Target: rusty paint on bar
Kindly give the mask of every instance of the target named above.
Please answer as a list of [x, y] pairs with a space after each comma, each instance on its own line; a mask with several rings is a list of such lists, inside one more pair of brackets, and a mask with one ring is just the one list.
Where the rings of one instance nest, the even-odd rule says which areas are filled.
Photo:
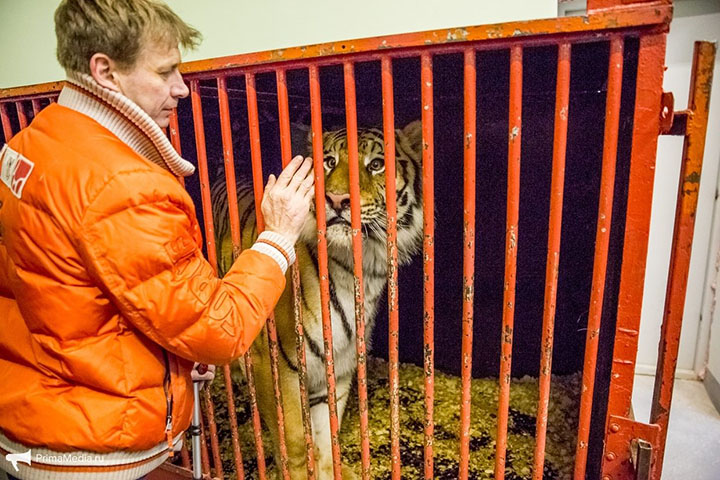
[[37, 116], [37, 115], [42, 109], [39, 98], [33, 98], [31, 101], [32, 109], [33, 113], [33, 117]]
[[381, 69], [383, 108], [383, 124], [385, 155], [385, 173], [387, 224], [387, 271], [388, 293], [388, 326], [390, 417], [391, 455], [391, 480], [400, 480], [401, 474], [399, 404], [399, 331], [398, 304], [399, 300], [397, 238], [397, 207], [394, 108], [392, 66], [392, 60], [385, 55], [381, 61]]
[[425, 479], [432, 479], [434, 467], [433, 460], [434, 426], [434, 260], [434, 135], [433, 82], [432, 57], [430, 53], [426, 52], [421, 56], [421, 86], [423, 157], [422, 174], [423, 196], [423, 285], [424, 317], [423, 321], [424, 333], [424, 368], [425, 406], [426, 412], [424, 430], [424, 471]]
[[249, 352], [244, 355], [244, 359], [248, 385], [248, 389], [253, 422], [253, 430], [256, 452], [256, 456], [258, 471], [259, 480], [266, 480], [266, 468], [264, 451], [264, 447], [262, 439], [262, 431], [261, 420], [257, 403], [257, 397], [254, 376], [254, 368], [250, 354]]
[[3, 133], [5, 142], [9, 142], [14, 135], [11, 123], [7, 109], [6, 103], [0, 103], [0, 119], [2, 123]]
[[192, 469], [190, 461], [190, 456], [187, 447], [187, 443], [189, 442], [183, 441], [180, 453], [182, 467], [186, 469], [191, 470]]
[[9, 88], [0, 88], [0, 99], [23, 100], [39, 96], [46, 96], [60, 92], [65, 84], [65, 80], [59, 81]]
[[171, 143], [178, 154], [178, 155], [182, 156], [181, 144], [179, 130], [178, 116], [177, 112], [177, 108], [172, 110], [169, 119], [169, 135]]
[[[210, 467], [209, 454], [207, 446], [206, 436], [205, 432], [207, 431], [204, 416], [201, 414], [200, 417], [200, 433], [201, 441], [200, 439], [201, 447], [201, 469], [204, 475], [210, 475]], [[205, 412], [203, 411], [200, 412], [203, 413]]]
[[[182, 156], [178, 120], [177, 112], [177, 108], [172, 110], [170, 115], [169, 120], [170, 121], [168, 130], [171, 143], [178, 154], [178, 155]], [[185, 181], [183, 176], [177, 176], [178, 180], [181, 184], [181, 185], [185, 186]]]
[[694, 53], [688, 101], [688, 109], [692, 114], [688, 116], [688, 122], [684, 142], [673, 238], [663, 321], [659, 346], [657, 370], [650, 418], [650, 422], [660, 426], [657, 449], [650, 479], [659, 480], [662, 469], [678, 354], [690, 263], [706, 135], [717, 44], [713, 42], [695, 42]]
[[[228, 200], [228, 211], [232, 243], [232, 257], [234, 261], [241, 251], [235, 175], [233, 147], [226, 78], [222, 76], [217, 79], [220, 124], [223, 150], [224, 166]], [[230, 426], [233, 448], [233, 456], [237, 478], [244, 478], [244, 469], [242, 459], [242, 454], [239, 443], [237, 418], [234, 406], [235, 402], [232, 385], [230, 367], [226, 364], [223, 368], [230, 421]], [[171, 132], [173, 126], [171, 122]]]
[[513, 46], [510, 51], [510, 72], [508, 146], [507, 213], [505, 253], [505, 269], [499, 383], [499, 395], [497, 419], [497, 436], [495, 466], [495, 480], [504, 480], [506, 459], [512, 350], [515, 304], [519, 212], [522, 110], [522, 101], [523, 51], [521, 46]]
[[358, 135], [354, 67], [352, 62], [345, 62], [343, 66], [344, 74], [346, 120], [348, 149], [349, 181], [353, 254], [354, 291], [356, 332], [357, 374], [357, 384], [360, 424], [361, 456], [361, 479], [370, 480], [370, 450], [368, 424], [368, 410], [366, 356], [365, 324], [362, 246], [363, 237], [362, 232], [360, 185], [358, 150]]
[[[287, 448], [285, 438], [285, 426], [284, 413], [282, 401], [282, 393], [280, 387], [278, 364], [279, 351], [276, 322], [275, 322], [274, 313], [268, 317], [266, 324], [270, 357], [270, 365], [278, 426], [278, 432], [280, 456], [280, 467], [282, 474], [283, 480], [290, 480]], [[260, 201], [256, 199], [256, 217], [259, 219]], [[258, 231], [261, 231], [258, 226]]]
[[550, 35], [532, 36], [524, 36], [486, 41], [461, 42], [446, 44], [401, 48], [393, 50], [355, 53], [350, 57], [339, 58], [335, 56], [323, 57], [312, 59], [302, 59], [252, 65], [245, 65], [224, 69], [201, 72], [193, 72], [185, 74], [187, 79], [215, 80], [218, 74], [232, 75], [248, 73], [258, 74], [263, 73], [273, 73], [280, 67], [286, 70], [296, 70], [306, 68], [311, 63], [319, 68], [330, 66], [336, 66], [346, 58], [351, 58], [354, 63], [375, 62], [380, 62], [383, 56], [388, 56], [394, 60], [406, 58], [417, 58], [427, 51], [435, 55], [443, 55], [462, 54], [469, 45], [478, 52], [504, 50], [516, 45], [528, 47], [556, 46], [560, 43], [595, 43], [603, 40], [608, 41], [619, 33], [626, 37], [636, 37], [668, 30], [662, 25], [655, 25], [647, 27], [630, 27], [620, 30], [606, 30], [595, 32], [590, 36], [587, 32], [567, 33], [558, 33]]
[[326, 226], [323, 139], [320, 81], [317, 65], [310, 65], [309, 72], [311, 110], [311, 120], [315, 182], [315, 209], [317, 222], [318, 246], [318, 270], [320, 286], [321, 307], [323, 330], [324, 356], [328, 394], [328, 403], [334, 478], [336, 480], [342, 480], [342, 467], [338, 432], [339, 428], [337, 405], [336, 382], [334, 368], [332, 330], [330, 311], [330, 301]]
[[587, 11], [592, 13], [593, 12], [605, 9], [611, 9], [621, 7], [625, 7], [629, 4], [651, 3], [656, 6], [667, 5], [671, 4], [672, 0], [587, 0]]
[[25, 129], [28, 125], [27, 115], [25, 111], [24, 105], [22, 101], [16, 101], [15, 104], [20, 130]]
[[477, 88], [476, 57], [474, 49], [466, 49], [464, 56], [464, 130], [463, 135], [464, 157], [464, 198], [463, 221], [463, 264], [462, 303], [462, 355], [461, 374], [462, 378], [459, 476], [460, 480], [467, 480], [469, 472], [469, 448], [470, 438], [472, 359], [473, 329], [475, 246], [476, 198], [476, 118], [477, 114], [476, 93]]
[[282, 69], [278, 69], [276, 73], [277, 95], [279, 119], [281, 156], [283, 168], [292, 159], [291, 143], [291, 139], [288, 96], [286, 70]]
[[576, 480], [585, 478], [593, 399], [596, 366], [606, 275], [611, 225], [617, 152], [623, 65], [623, 38], [616, 37], [611, 39], [605, 121], [604, 143], [600, 189], [598, 204], [598, 213], [591, 294], [588, 318], [579, 420], [574, 476]]
[[[208, 261], [217, 275], [217, 258], [215, 248], [214, 227], [213, 222], [209, 180], [205, 138], [202, 110], [202, 101], [199, 90], [199, 82], [191, 81], [190, 86], [192, 110], [193, 115], [200, 184], [202, 209], [206, 238], [206, 246]], [[205, 391], [205, 404], [210, 430], [210, 437], [212, 453], [216, 470], [222, 478], [222, 470], [217, 433], [217, 427], [214, 417], [214, 407], [209, 392]]]
[[[648, 206], [652, 204], [655, 166], [661, 108], [661, 101], [666, 43], [666, 34], [658, 34], [641, 37], [639, 46], [634, 115], [625, 231], [623, 245], [623, 257], [618, 298], [617, 317], [608, 403], [607, 420], [612, 416], [628, 417], [630, 413], [635, 367], [647, 256], [650, 216]], [[629, 459], [629, 452], [613, 452], [620, 458]], [[606, 463], [604, 473], [611, 474], [615, 469]]]
[[259, 123], [255, 77], [253, 74], [246, 74], [245, 76], [248, 124], [250, 138], [249, 142], [250, 146], [252, 169], [253, 190], [254, 194], [256, 214], [257, 231], [261, 233], [264, 229], [264, 220], [260, 206], [262, 202], [263, 195], [264, 177], [262, 168], [261, 153], [261, 145], [259, 129]]
[[295, 319], [296, 349], [298, 361], [298, 380], [300, 387], [300, 399], [302, 419], [303, 423], [306, 454], [307, 478], [311, 480], [315, 479], [315, 450], [313, 441], [311, 415], [307, 383], [307, 370], [304, 329], [302, 321], [302, 296], [300, 286], [300, 274], [297, 262], [292, 265], [291, 273], [292, 277], [293, 299], [293, 311]]
[[214, 406], [209, 389], [205, 388], [203, 391], [203, 396], [205, 407], [205, 412], [208, 418], [211, 448], [213, 459], [213, 464], [215, 472], [215, 477], [220, 478], [224, 478], [221, 455], [220, 452], [217, 426], [214, 413]]
[[569, 107], [569, 97], [571, 50], [571, 45], [566, 43], [558, 46], [555, 117], [554, 124], [554, 139], [550, 207], [548, 234], [548, 248], [546, 264], [545, 290], [539, 378], [539, 396], [536, 425], [536, 444], [534, 454], [533, 480], [543, 480], [549, 401], [551, 381], [553, 345], [561, 238], [564, 183]]
[[[329, 57], [333, 60], [337, 60], [336, 56], [373, 52], [381, 52], [405, 48], [417, 48], [431, 46], [452, 46], [464, 41], [474, 41], [499, 42], [506, 39], [522, 41], [528, 43], [542, 37], [560, 34], [594, 32], [601, 30], [616, 30], [631, 27], [661, 25], [665, 30], [672, 16], [672, 8], [669, 4], [631, 6], [609, 11], [600, 11], [589, 15], [513, 22], [411, 33], [335, 42], [223, 57], [184, 63], [180, 67], [183, 74], [203, 73], [249, 66], [260, 66], [267, 70], [273, 70], [272, 64], [278, 62], [296, 62], [299, 68], [303, 62]], [[8, 96], [0, 89], [0, 98]]]
[[232, 254], [233, 260], [237, 258], [241, 251], [241, 234], [239, 228], [239, 215], [237, 201], [237, 193], [234, 158], [232, 134], [226, 78], [223, 76], [217, 78], [218, 97], [220, 124], [223, 152], [224, 170], [228, 204], [228, 212], [232, 245]]
[[[302, 317], [302, 299], [299, 268], [296, 261], [291, 267], [294, 321], [295, 321], [296, 349], [300, 395], [300, 401], [304, 433], [304, 437], [306, 452], [306, 461], [308, 480], [315, 480], [315, 454], [312, 433], [312, 427], [307, 384], [307, 371], [304, 328]], [[276, 74], [282, 164], [284, 168], [291, 161], [292, 153], [287, 83], [285, 70], [279, 69]]]
[[[265, 227], [261, 208], [264, 182], [262, 170], [261, 150], [255, 78], [253, 74], [246, 74], [245, 79], [246, 83], [248, 116], [252, 171], [257, 231], [262, 232]], [[283, 480], [290, 480], [288, 456], [285, 434], [285, 422], [279, 376], [278, 365], [279, 351], [276, 322], [273, 313], [269, 317], [266, 323], [270, 361], [270, 366], [276, 411], [280, 457], [279, 464]]]
[[217, 275], [217, 260], [215, 246], [215, 238], [212, 214], [209, 179], [208, 173], [206, 148], [203, 115], [202, 112], [202, 100], [200, 94], [198, 81], [190, 81], [191, 98], [198, 166], [198, 172], [200, 185], [202, 210], [205, 229], [206, 243], [208, 260]]
[[232, 384], [230, 365], [228, 364], [223, 366], [223, 375], [226, 393], [226, 398], [230, 423], [230, 430], [233, 448], [233, 456], [236, 478], [244, 478], [244, 471], [242, 454], [239, 441], [237, 417], [235, 406], [235, 399]]

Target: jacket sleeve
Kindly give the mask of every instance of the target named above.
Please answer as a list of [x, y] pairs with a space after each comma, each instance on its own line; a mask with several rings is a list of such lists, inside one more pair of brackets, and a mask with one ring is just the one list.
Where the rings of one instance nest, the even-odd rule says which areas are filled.
[[148, 337], [176, 355], [195, 361], [214, 364], [224, 364], [242, 355], [260, 331], [284, 289], [285, 277], [277, 262], [265, 254], [252, 250], [243, 252], [223, 278], [219, 280], [211, 266], [204, 258], [194, 238], [198, 228], [191, 200], [176, 180], [163, 172], [151, 173], [118, 173], [99, 193], [85, 213], [77, 240], [78, 246], [92, 276], [106, 291], [123, 316]]

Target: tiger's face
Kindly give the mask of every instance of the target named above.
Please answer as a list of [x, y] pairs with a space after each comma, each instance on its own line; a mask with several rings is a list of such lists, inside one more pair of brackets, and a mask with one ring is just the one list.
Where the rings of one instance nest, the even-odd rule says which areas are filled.
[[[417, 251], [422, 228], [422, 204], [421, 181], [422, 137], [421, 122], [415, 121], [396, 131], [396, 179], [398, 234], [398, 249], [401, 262]], [[358, 162], [362, 233], [364, 243], [368, 241], [386, 245], [387, 218], [385, 174], [385, 152], [383, 131], [376, 128], [358, 129]], [[349, 177], [349, 160], [347, 133], [345, 128], [323, 133], [323, 163], [325, 178], [325, 204], [328, 247], [336, 249], [350, 251], [352, 247]], [[308, 242], [317, 242], [317, 224], [314, 213], [306, 224], [302, 238]], [[311, 152], [311, 141], [309, 137], [307, 150]]]

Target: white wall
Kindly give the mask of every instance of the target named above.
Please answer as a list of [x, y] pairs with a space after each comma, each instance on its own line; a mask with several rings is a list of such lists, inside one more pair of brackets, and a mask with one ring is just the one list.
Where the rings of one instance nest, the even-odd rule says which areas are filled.
[[[705, 365], [716, 381], [720, 379], [720, 300], [718, 296], [720, 284], [720, 208], [716, 200], [713, 228], [713, 232], [709, 258], [706, 290], [706, 300], [703, 306], [703, 318], [707, 318], [711, 325], [705, 326], [705, 330], [710, 330], [710, 339], [708, 348], [699, 351], [698, 360], [701, 365]], [[715, 404], [719, 406], [720, 398], [714, 398]], [[717, 157], [715, 161], [720, 161]]]
[[[203, 32], [204, 40], [199, 49], [186, 55], [186, 60], [199, 59], [335, 41], [433, 29], [487, 24], [515, 20], [555, 17], [557, 9], [557, 0], [454, 0], [441, 2], [430, 0], [367, 0], [352, 2], [325, 0], [203, 0], [167, 0], [168, 4], [185, 20]], [[53, 13], [60, 0], [0, 0], [0, 88], [54, 81], [64, 78], [64, 73], [57, 64], [54, 53], [55, 45]]]
[[[678, 364], [678, 376], [693, 377], [700, 373], [706, 360], [710, 317], [705, 285], [707, 266], [714, 263], [714, 254], [709, 255], [714, 200], [718, 176], [718, 160], [720, 156], [720, 98], [720, 63], [716, 63], [704, 163], [701, 180], [693, 246]], [[667, 278], [680, 164], [682, 153], [682, 137], [661, 137], [659, 141], [647, 266], [638, 355], [638, 372], [653, 373], [655, 369]], [[686, 109], [693, 50], [693, 41], [698, 40], [714, 40], [720, 38], [720, 7], [716, 1], [679, 2], [668, 38], [664, 90], [674, 93], [676, 110]], [[713, 251], [720, 249], [720, 240], [717, 240]]]

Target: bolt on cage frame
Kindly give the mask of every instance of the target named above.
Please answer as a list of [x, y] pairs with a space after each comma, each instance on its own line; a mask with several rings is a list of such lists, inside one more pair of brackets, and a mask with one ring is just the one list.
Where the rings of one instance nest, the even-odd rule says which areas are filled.
[[[255, 75], [273, 71], [276, 77], [282, 165], [291, 159], [287, 71], [308, 69], [313, 138], [322, 139], [319, 68], [342, 64], [348, 137], [351, 215], [356, 288], [357, 376], [361, 439], [362, 479], [370, 478], [370, 452], [367, 409], [366, 351], [357, 137], [357, 121], [354, 65], [361, 61], [380, 61], [386, 162], [389, 341], [389, 370], [392, 479], [401, 479], [398, 374], [398, 331], [397, 220], [392, 60], [419, 56], [421, 68], [423, 163], [423, 266], [425, 422], [424, 479], [433, 478], [434, 321], [434, 196], [433, 96], [433, 53], [462, 53], [464, 60], [464, 203], [460, 465], [459, 478], [468, 479], [475, 249], [476, 88], [476, 51], [509, 49], [510, 64], [505, 268], [495, 467], [496, 480], [505, 476], [517, 258], [522, 118], [523, 48], [547, 44], [557, 47], [557, 63], [551, 191], [533, 479], [543, 478], [561, 233], [572, 45], [602, 38], [610, 44], [602, 167], [574, 473], [575, 480], [586, 478], [590, 426], [612, 214], [623, 69], [623, 51], [626, 38], [639, 39], [625, 228], [602, 465], [602, 480], [639, 478], [660, 479], [676, 365], [708, 113], [715, 44], [697, 42], [687, 111], [673, 112], [672, 96], [662, 92], [666, 36], [672, 13], [671, 0], [588, 0], [588, 15], [397, 35], [190, 62], [180, 66], [190, 90], [208, 261], [217, 268], [200, 80], [216, 80], [234, 257], [241, 251], [227, 78], [245, 75], [253, 179], [258, 231], [264, 228], [260, 204], [263, 185]], [[659, 359], [650, 424], [632, 420], [631, 403], [647, 251], [657, 138], [661, 134], [684, 135], [685, 139]], [[319, 268], [334, 477], [341, 479], [340, 451], [330, 316], [322, 141], [313, 141]], [[0, 90], [0, 114], [5, 141], [28, 124], [27, 105], [35, 116], [48, 102], [54, 102], [64, 82]], [[308, 477], [316, 478], [305, 367], [305, 344], [299, 297], [298, 265], [291, 266], [301, 398]], [[213, 402], [207, 391], [203, 392], [202, 471], [211, 476], [224, 479]], [[277, 366], [279, 345], [273, 316], [267, 322], [280, 442], [279, 474], [289, 478]], [[245, 358], [260, 479], [267, 476], [250, 354]], [[154, 473], [153, 478], [190, 478], [188, 451], [182, 450], [183, 469], [169, 464]], [[237, 477], [244, 477], [234, 408], [228, 408]], [[181, 152], [178, 114], [173, 114], [168, 132], [173, 145]], [[223, 367], [228, 405], [235, 405], [228, 364]]]

